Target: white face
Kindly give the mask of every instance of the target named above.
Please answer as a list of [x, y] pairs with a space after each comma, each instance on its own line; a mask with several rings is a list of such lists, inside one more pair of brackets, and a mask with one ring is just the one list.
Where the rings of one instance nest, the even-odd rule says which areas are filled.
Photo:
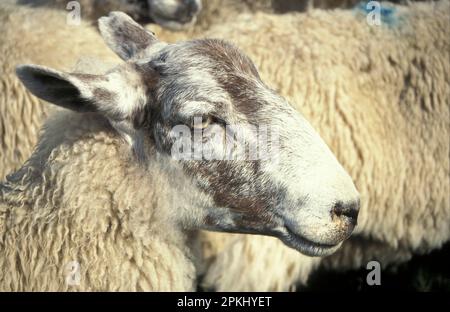
[[[103, 75], [66, 74], [40, 67], [30, 66], [19, 68], [18, 73], [25, 85], [36, 95], [46, 100], [77, 111], [96, 111], [106, 116], [112, 124], [130, 143], [141, 161], [152, 158], [151, 151], [156, 150], [165, 167], [188, 184], [185, 188], [190, 208], [189, 213], [178, 216], [184, 226], [211, 230], [270, 235], [278, 237], [289, 246], [309, 255], [326, 255], [336, 250], [341, 242], [349, 236], [355, 226], [359, 207], [359, 196], [351, 179], [310, 124], [283, 99], [262, 82], [252, 61], [235, 47], [220, 40], [197, 40], [168, 45], [157, 41], [155, 37], [122, 13], [112, 13], [109, 17], [100, 19], [100, 29], [108, 45], [128, 62]], [[260, 138], [261, 133], [253, 131], [259, 127], [267, 130], [263, 145], [268, 148], [269, 154], [252, 156], [248, 153], [240, 154], [229, 146], [245, 147], [250, 151]], [[208, 153], [195, 153], [197, 146], [203, 146]], [[143, 147], [143, 141], [152, 142], [152, 148]], [[231, 136], [238, 133], [241, 140], [233, 141]], [[179, 153], [181, 147], [190, 153]], [[173, 192], [179, 192], [180, 186], [174, 187]], [[178, 133], [184, 133], [181, 142]]]
[[286, 194], [286, 200], [280, 212], [283, 223], [278, 230], [281, 235], [281, 239], [287, 244], [308, 254], [318, 255], [327, 254], [335, 250], [340, 243], [350, 235], [355, 226], [359, 208], [359, 195], [350, 177], [338, 162], [328, 147], [303, 117], [293, 112], [278, 121], [278, 126], [282, 128], [281, 132], [285, 139], [280, 150], [278, 165], [267, 164], [262, 170], [270, 176], [272, 180], [284, 186]]

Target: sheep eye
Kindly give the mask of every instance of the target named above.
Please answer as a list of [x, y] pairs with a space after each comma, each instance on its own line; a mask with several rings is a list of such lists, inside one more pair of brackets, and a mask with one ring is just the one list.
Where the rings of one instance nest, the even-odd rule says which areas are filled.
[[200, 130], [206, 129], [213, 121], [213, 118], [210, 116], [203, 116], [201, 117], [194, 117], [191, 125], [193, 129]]

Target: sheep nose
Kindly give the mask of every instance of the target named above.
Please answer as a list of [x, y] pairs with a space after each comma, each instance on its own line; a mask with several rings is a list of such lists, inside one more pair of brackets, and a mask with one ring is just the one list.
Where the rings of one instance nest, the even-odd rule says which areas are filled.
[[357, 223], [357, 219], [359, 211], [359, 200], [354, 200], [356, 201], [352, 201], [344, 203], [340, 201], [336, 203], [333, 207], [331, 211], [332, 219], [334, 220], [338, 220], [347, 221], [351, 230], [355, 227]]

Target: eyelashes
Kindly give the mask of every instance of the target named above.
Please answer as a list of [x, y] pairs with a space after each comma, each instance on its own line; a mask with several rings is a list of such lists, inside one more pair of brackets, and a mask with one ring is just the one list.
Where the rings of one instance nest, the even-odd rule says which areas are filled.
[[225, 127], [226, 123], [226, 122], [219, 118], [212, 115], [204, 115], [202, 116], [196, 116], [191, 119], [189, 125], [192, 130], [205, 130], [211, 126], [214, 125], [218, 125], [224, 127]]
[[203, 130], [205, 129], [212, 124], [213, 120], [212, 116], [208, 116], [201, 116], [192, 118], [191, 122], [190, 127], [195, 130]]

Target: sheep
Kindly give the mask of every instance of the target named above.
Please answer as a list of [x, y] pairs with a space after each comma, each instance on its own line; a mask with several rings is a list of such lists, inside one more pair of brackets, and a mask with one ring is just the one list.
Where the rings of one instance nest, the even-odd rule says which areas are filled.
[[[216, 25], [221, 25], [233, 21], [236, 16], [240, 14], [252, 14], [260, 12], [264, 13], [281, 14], [292, 12], [307, 12], [314, 9], [334, 9], [338, 8], [347, 9], [352, 9], [360, 3], [365, 2], [360, 0], [282, 0], [229, 0], [225, 1], [219, 0], [205, 0], [201, 2], [201, 9], [197, 16], [196, 23], [184, 28], [184, 32], [186, 32], [191, 36], [198, 36]], [[393, 0], [389, 2], [406, 4], [409, 0]]]
[[176, 0], [84, 0], [70, 1], [68, 0], [13, 0], [20, 4], [36, 7], [50, 7], [65, 10], [70, 10], [79, 9], [80, 14], [82, 19], [95, 20], [111, 11], [122, 11], [130, 15], [136, 20], [147, 23], [150, 21], [155, 22], [163, 27], [174, 30], [178, 30], [190, 27], [195, 23], [197, 15], [201, 9], [201, 0], [195, 0], [182, 1]]
[[[20, 80], [33, 95], [65, 109], [52, 114], [32, 155], [19, 170], [9, 175], [0, 186], [0, 289], [6, 290], [192, 290], [195, 285], [196, 272], [193, 252], [189, 246], [189, 234], [198, 229], [275, 236], [288, 246], [308, 255], [328, 255], [335, 251], [354, 229], [359, 211], [359, 195], [350, 177], [309, 123], [280, 96], [262, 81], [252, 61], [235, 46], [219, 39], [200, 39], [168, 44], [158, 40], [153, 33], [142, 27], [124, 13], [113, 12], [99, 20], [99, 28], [104, 41], [123, 61], [103, 74], [69, 73], [38, 65], [20, 65], [16, 71]], [[266, 147], [265, 154], [252, 159], [244, 151], [256, 145]], [[253, 125], [263, 123], [267, 126], [263, 141], [254, 139], [258, 132], [251, 131]], [[240, 134], [240, 141], [227, 136], [229, 132]]]
[[414, 254], [422, 254], [438, 248], [450, 240], [449, 165], [449, 92], [450, 8], [448, 0], [429, 4], [415, 3], [405, 7], [394, 7], [396, 18], [395, 23], [378, 26], [368, 24], [364, 15], [353, 12], [336, 10], [332, 12], [314, 10], [307, 15], [287, 14], [282, 17], [268, 14], [256, 14], [211, 30], [208, 34], [233, 41], [247, 52], [255, 62], [263, 78], [268, 81], [309, 119], [354, 179], [363, 201], [358, 225], [352, 237], [333, 255], [323, 258], [310, 258], [290, 250], [271, 238], [229, 234], [203, 233], [203, 247], [206, 260], [205, 276], [202, 282], [204, 287], [219, 290], [289, 290], [299, 284], [305, 284], [311, 272], [320, 266], [340, 270], [364, 267], [371, 260], [378, 260], [384, 266], [409, 260]]
[[[260, 12], [264, 13], [281, 14], [292, 12], [307, 12], [316, 8], [325, 9], [334, 9], [339, 8], [352, 9], [360, 3], [365, 1], [357, 0], [299, 0], [295, 1], [289, 0], [229, 0], [225, 1], [217, 0], [206, 0], [202, 2], [202, 8], [198, 14], [196, 23], [190, 28], [185, 29], [191, 36], [200, 35], [214, 26], [232, 22], [236, 16], [243, 13], [248, 14], [252, 14]], [[392, 0], [391, 2], [406, 4], [407, 0]]]

